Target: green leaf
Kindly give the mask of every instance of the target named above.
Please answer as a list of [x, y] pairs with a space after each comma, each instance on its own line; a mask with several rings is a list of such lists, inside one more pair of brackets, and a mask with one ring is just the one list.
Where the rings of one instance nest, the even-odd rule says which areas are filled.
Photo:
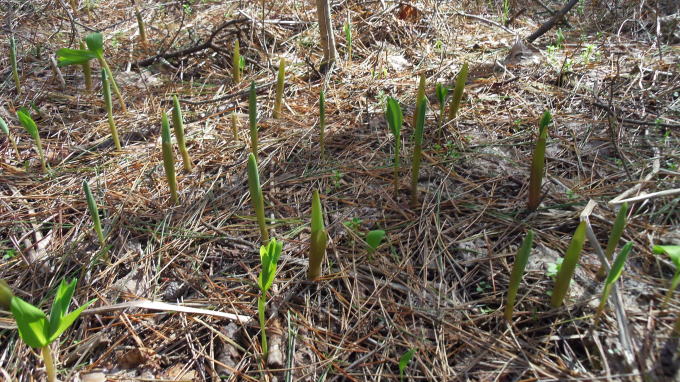
[[550, 112], [551, 111], [546, 110], [542, 116], [542, 117], [539, 122], [539, 127], [542, 128], [546, 128], [551, 122], [552, 124], [552, 116]]
[[[60, 319], [58, 326], [52, 328], [51, 326], [51, 331], [48, 340], [50, 343], [57, 339], [64, 331], [70, 327], [73, 323], [87, 307], [97, 300], [95, 299], [89, 301], [85, 304]], [[50, 326], [52, 324], [50, 321]]]
[[399, 364], [398, 364], [400, 376], [403, 377], [405, 371], [408, 365], [411, 361], [415, 353], [415, 349], [412, 348], [407, 351], [400, 357]]
[[504, 314], [506, 320], [511, 321], [512, 319], [517, 292], [527, 263], [531, 252], [531, 248], [533, 240], [533, 231], [529, 230], [517, 253], [511, 274], [510, 281], [508, 289]]
[[5, 134], [9, 136], [10, 133], [9, 128], [6, 122], [0, 116], [0, 130], [2, 130]]
[[282, 247], [282, 242], [277, 242], [275, 238], [272, 238], [269, 243], [265, 246], [264, 245], [260, 247], [260, 253], [262, 269], [258, 277], [258, 283], [263, 294], [270, 288], [274, 280], [277, 263], [281, 253]]
[[58, 288], [52, 304], [52, 306], [49, 318], [49, 334], [52, 335], [61, 324], [62, 318], [67, 314], [69, 305], [74, 292], [77, 281], [77, 279], [73, 279], [68, 285], [63, 279]]
[[397, 141], [399, 141], [401, 128], [403, 124], [403, 114], [398, 101], [390, 96], [387, 100], [386, 117], [389, 127], [391, 131], [395, 137]]
[[448, 96], [448, 87], [438, 83], [436, 86], [436, 94], [439, 101], [443, 108], [445, 103]]
[[31, 136], [35, 140], [39, 138], [37, 125], [31, 117], [27, 109], [23, 107], [16, 113], [21, 124]]
[[573, 236], [563, 260], [556, 278], [555, 285], [551, 298], [551, 306], [556, 308], [562, 305], [563, 300], [566, 295], [583, 247], [585, 241], [586, 229], [586, 222], [582, 221], [577, 228]]
[[621, 251], [617, 256], [609, 271], [605, 284], [610, 285], [614, 283], [621, 275], [623, 271], [626, 260], [631, 249], [634, 243], [631, 241], [624, 246]]
[[96, 33], [92, 33], [85, 37], [85, 41], [87, 46], [89, 50], [93, 52], [98, 56], [103, 54], [103, 35], [97, 32]]
[[14, 296], [11, 301], [11, 311], [16, 321], [20, 337], [29, 346], [35, 348], [40, 348], [49, 344], [47, 335], [48, 327], [47, 318], [43, 311], [18, 297]]
[[386, 234], [384, 230], [373, 230], [368, 232], [365, 239], [369, 247], [369, 253], [373, 253], [381, 243]]
[[653, 253], [660, 254], [665, 253], [670, 257], [676, 268], [676, 269], [680, 270], [680, 245], [653, 245]]
[[88, 62], [92, 59], [96, 59], [97, 55], [93, 52], [88, 50], [71, 49], [67, 48], [62, 48], [56, 51], [58, 66], [81, 65]]
[[313, 192], [312, 208], [311, 217], [311, 228], [312, 232], [324, 230], [323, 212], [318, 191], [316, 188]]

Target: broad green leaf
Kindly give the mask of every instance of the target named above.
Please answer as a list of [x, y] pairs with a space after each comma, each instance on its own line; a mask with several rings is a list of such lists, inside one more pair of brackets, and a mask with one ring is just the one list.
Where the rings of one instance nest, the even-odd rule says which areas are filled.
[[66, 48], [62, 48], [56, 51], [58, 66], [81, 65], [88, 62], [92, 59], [96, 59], [98, 57], [95, 53], [88, 50], [72, 49]]
[[631, 241], [624, 246], [621, 251], [617, 256], [609, 271], [605, 284], [610, 285], [614, 283], [622, 274], [627, 257], [633, 246], [633, 242]]
[[60, 325], [61, 327], [61, 319], [67, 314], [71, 299], [74, 292], [77, 281], [77, 279], [73, 279], [68, 285], [63, 279], [58, 288], [52, 304], [49, 319], [49, 332], [51, 336]]
[[2, 130], [5, 134], [9, 136], [10, 133], [9, 128], [6, 122], [0, 116], [0, 130]]
[[680, 245], [653, 245], [653, 253], [660, 254], [665, 253], [670, 257], [676, 268], [676, 269], [680, 270]]
[[40, 348], [49, 344], [47, 335], [48, 327], [47, 318], [43, 311], [18, 297], [14, 296], [11, 301], [11, 311], [16, 321], [20, 337], [29, 346], [35, 348]]
[[262, 269], [258, 277], [258, 283], [263, 294], [270, 288], [274, 280], [277, 263], [281, 253], [282, 247], [282, 243], [277, 241], [273, 237], [265, 247], [264, 245], [260, 247], [260, 253]]
[[397, 141], [399, 140], [401, 128], [403, 124], [403, 114], [398, 101], [390, 96], [387, 100], [386, 117], [389, 127], [391, 131], [395, 137]]
[[381, 243], [384, 238], [386, 234], [384, 230], [373, 230], [368, 232], [365, 239], [369, 247], [369, 252], [372, 253], [376, 250]]
[[17, 113], [18, 118], [21, 124], [31, 136], [34, 139], [39, 138], [37, 125], [31, 117], [27, 109], [22, 107]]
[[57, 339], [64, 331], [70, 327], [73, 323], [87, 307], [97, 300], [95, 299], [89, 301], [83, 305], [72, 312], [62, 317], [59, 321], [59, 325], [53, 328], [51, 326], [51, 331], [48, 340], [49, 344], [50, 343]]
[[93, 52], [98, 56], [103, 55], [103, 34], [96, 32], [98, 33], [92, 33], [85, 37], [86, 44], [89, 50]]

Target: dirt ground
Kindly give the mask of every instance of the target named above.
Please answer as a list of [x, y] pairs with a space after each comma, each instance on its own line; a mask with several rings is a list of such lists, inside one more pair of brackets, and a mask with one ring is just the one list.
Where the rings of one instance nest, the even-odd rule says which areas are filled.
[[[328, 72], [319, 72], [322, 56], [315, 5], [307, 1], [260, 2], [197, 0], [163, 2], [4, 0], [0, 5], [3, 14], [2, 49], [9, 51], [9, 35], [16, 39], [20, 90], [12, 78], [9, 55], [0, 56], [0, 117], [8, 123], [17, 151], [6, 134], [0, 134], [0, 275], [18, 296], [47, 311], [59, 282], [79, 278], [71, 308], [97, 299], [52, 347], [61, 381], [301, 381], [428, 380], [512, 381], [597, 380], [680, 381], [678, 343], [672, 329], [680, 314], [680, 294], [662, 304], [676, 269], [669, 257], [652, 253], [653, 244], [680, 245], [680, 23], [676, 2], [583, 0], [534, 44], [520, 43], [567, 2], [551, 1], [333, 1], [331, 5], [338, 60]], [[258, 163], [269, 233], [284, 245], [266, 307], [269, 354], [263, 361], [257, 310], [260, 235], [249, 192], [246, 165], [250, 151], [248, 90], [252, 80], [257, 88]], [[109, 129], [97, 61], [93, 59], [94, 90], [87, 93], [80, 65], [57, 67], [50, 62], [59, 48], [78, 48], [78, 41], [96, 30], [104, 35], [104, 51], [128, 109], [124, 112], [114, 96], [113, 113], [123, 148], [116, 151]], [[628, 222], [618, 247], [634, 242], [622, 276], [600, 322], [593, 319], [603, 285], [596, 277], [602, 251], [622, 200], [629, 200]], [[0, 309], [0, 379], [15, 381], [45, 380], [45, 369], [38, 351], [21, 342], [11, 313]], [[173, 94], [180, 98], [193, 170], [184, 169], [179, 151], [174, 152], [180, 203], [171, 203], [161, 155], [161, 112], [170, 112]], [[594, 237], [585, 244], [564, 306], [550, 307], [555, 272], [589, 201], [595, 204], [588, 218]], [[321, 280], [307, 281], [312, 190], [319, 189], [329, 240]], [[529, 172], [539, 119], [546, 109], [551, 113], [540, 207], [527, 211]], [[428, 103], [416, 206], [410, 204], [415, 100], [420, 74], [425, 74]], [[516, 250], [530, 229], [536, 235], [511, 322], [502, 316]], [[435, 84], [454, 87], [456, 75], [466, 61], [470, 69], [460, 110], [453, 120], [441, 120]], [[394, 193], [394, 138], [384, 117], [388, 96], [399, 100], [404, 114], [398, 193]], [[15, 111], [27, 106], [38, 127], [49, 171], [43, 171], [31, 136], [19, 124]], [[99, 209], [110, 260], [106, 261], [93, 227], [82, 187], [83, 180], [89, 184]], [[287, 62], [282, 114], [272, 119], [278, 62]], [[232, 80], [232, 46], [238, 38], [244, 64], [241, 82]], [[325, 156], [319, 150], [319, 91], [325, 91]], [[365, 235], [375, 229], [387, 234], [374, 252], [368, 248]], [[145, 22], [148, 43], [141, 42], [135, 8]], [[351, 29], [352, 57], [345, 30]], [[413, 348], [412, 359], [401, 358]]]

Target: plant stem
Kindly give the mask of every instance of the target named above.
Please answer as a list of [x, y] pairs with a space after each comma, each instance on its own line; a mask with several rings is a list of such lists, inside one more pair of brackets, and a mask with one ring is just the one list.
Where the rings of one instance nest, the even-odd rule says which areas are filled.
[[163, 164], [165, 169], [166, 177], [171, 193], [171, 200], [173, 204], [177, 204], [179, 199], [177, 191], [176, 174], [175, 175], [174, 161], [170, 135], [169, 125], [167, 116], [163, 111], [162, 116], [162, 144]]
[[283, 94], [285, 78], [285, 60], [281, 57], [279, 64], [279, 68], [277, 78], [277, 84], [276, 91], [275, 104], [273, 114], [273, 119], [279, 119], [281, 111]]
[[131, 0], [132, 4], [134, 7], [135, 16], [137, 21], [140, 37], [140, 42], [144, 48], [148, 47], [148, 41], [146, 35], [145, 27], [143, 19], [141, 13], [137, 7], [134, 0]]
[[20, 79], [19, 81], [17, 60], [16, 45], [15, 40], [13, 34], [10, 38], [10, 59], [12, 71], [12, 76], [14, 80], [17, 94], [21, 93]]
[[463, 95], [465, 83], [466, 83], [468, 72], [468, 64], [465, 62], [459, 73], [456, 80], [456, 84], [451, 102], [450, 108], [449, 110], [448, 119], [451, 120], [455, 118], [459, 109], [460, 103]]
[[319, 129], [320, 151], [320, 158], [323, 160], [325, 156], [325, 98], [324, 91], [321, 89], [319, 97], [319, 112], [320, 116]]
[[41, 354], [45, 365], [47, 376], [47, 382], [57, 382], [56, 375], [56, 370], [54, 365], [54, 361], [48, 344], [41, 348]]
[[258, 311], [259, 321], [261, 329], [260, 338], [261, 336], [261, 342], [263, 361], [267, 362], [266, 361], [268, 351], [268, 347], [266, 331], [266, 325], [265, 308], [266, 300], [264, 295], [258, 296]]
[[[93, 88], [90, 62], [91, 61], [87, 60], [82, 65], [83, 74], [85, 83], [86, 91], [91, 94]], [[80, 41], [80, 49], [83, 50], [87, 50], [87, 48], [83, 41]]]
[[248, 159], [248, 183], [251, 196], [251, 200], [255, 211], [263, 242], [269, 241], [269, 234], [266, 226], [263, 197], [255, 155], [251, 153]]
[[173, 107], [172, 114], [173, 126], [177, 141], [178, 146], [183, 159], [183, 163], [185, 171], [190, 172], [192, 171], [192, 162], [187, 149], [186, 146], [182, 113], [178, 99], [175, 94], [173, 97]]
[[418, 185], [419, 173], [422, 155], [422, 148], [424, 123], [426, 104], [424, 96], [422, 97], [418, 103], [417, 108], [417, 112], [415, 120], [415, 144], [413, 153], [412, 166], [411, 191], [411, 207], [416, 209], [418, 202]]
[[238, 84], [241, 80], [240, 60], [240, 48], [239, 41], [237, 38], [234, 43], [232, 59], [232, 75], [234, 83]]
[[127, 113], [127, 109], [123, 98], [121, 94], [110, 67], [104, 57], [100, 55], [98, 56], [98, 60], [101, 66], [103, 67], [107, 74], [113, 89], [124, 113]]
[[235, 112], [232, 112], [231, 117], [231, 121], [232, 131], [234, 138], [235, 142], [239, 140], [238, 131], [237, 121], [237, 117]]
[[95, 201], [92, 193], [87, 182], [88, 181], [83, 181], [83, 189], [86, 196], [86, 200], [88, 205], [88, 209], [90, 213], [93, 223], [95, 232], [96, 232], [105, 260], [108, 264], [109, 260], [109, 256], [105, 238], [103, 234], [98, 208]]
[[102, 70], [101, 74], [102, 80], [102, 88], [107, 114], [108, 123], [111, 131], [112, 137], [116, 150], [122, 150], [117, 130], [113, 116], [113, 109], [109, 82], [107, 74], [105, 70]]

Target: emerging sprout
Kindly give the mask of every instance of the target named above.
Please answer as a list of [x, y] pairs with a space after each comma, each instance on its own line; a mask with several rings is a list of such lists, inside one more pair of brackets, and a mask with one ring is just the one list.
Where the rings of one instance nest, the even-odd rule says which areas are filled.
[[17, 56], [16, 45], [15, 40], [13, 35], [10, 35], [9, 41], [10, 47], [10, 61], [12, 72], [12, 76], [15, 83], [15, 87], [17, 94], [21, 94], [21, 89], [19, 77], [18, 73]]
[[178, 99], [175, 94], [173, 97], [173, 107], [172, 114], [173, 126], [179, 150], [183, 158], [183, 162], [185, 171], [190, 172], [192, 171], [192, 163], [186, 146], [184, 130], [183, 118], [180, 106]]
[[405, 372], [415, 353], [415, 349], [412, 348], [407, 351], [400, 357], [398, 365], [399, 369], [400, 382], [401, 381], [403, 381], [405, 376]]
[[273, 237], [266, 246], [264, 245], [260, 247], [260, 255], [262, 268], [257, 281], [261, 292], [258, 298], [258, 313], [261, 330], [261, 344], [264, 360], [268, 353], [268, 348], [266, 332], [266, 317], [265, 312], [266, 298], [266, 294], [273, 283], [275, 277], [277, 265], [282, 249], [282, 243], [277, 241]]
[[[627, 202], [624, 202], [619, 209], [611, 232], [608, 241], [607, 246], [605, 250], [605, 256], [608, 261], [611, 261], [614, 252], [621, 238], [627, 222], [627, 218], [628, 206]], [[600, 281], [605, 275], [606, 269], [603, 263], [598, 272], [597, 277]]]
[[400, 156], [401, 138], [400, 134], [403, 123], [403, 113], [397, 100], [391, 97], [387, 99], [386, 117], [390, 130], [394, 136], [395, 141], [394, 168], [394, 186], [395, 198], [399, 192], [398, 191], [400, 160]]
[[232, 74], [234, 83], [240, 83], [241, 79], [241, 65], [242, 65], [241, 61], [239, 40], [237, 38], [234, 43], [233, 49], [232, 62]]
[[236, 112], [232, 112], [231, 115], [231, 123], [232, 131], [234, 138], [235, 142], [239, 140], [238, 133], [238, 124], [237, 119]]
[[166, 177], [171, 193], [171, 201], [173, 204], [177, 204], [179, 200], [174, 163], [173, 150], [172, 151], [170, 132], [168, 119], [166, 114], [164, 111], [161, 116], [161, 123], [162, 127], [161, 131], [162, 141], [162, 145], [163, 163], [166, 175]]
[[107, 117], [110, 130], [114, 144], [117, 150], [122, 150], [117, 130], [113, 116], [112, 102], [109, 84], [107, 77], [106, 71], [102, 69], [101, 73], [102, 83], [102, 88], [105, 105], [107, 113]]
[[263, 195], [260, 182], [256, 158], [251, 152], [248, 159], [248, 181], [252, 204], [255, 211], [263, 242], [269, 241], [269, 234], [266, 225], [265, 219]]
[[370, 254], [374, 253], [382, 242], [386, 234], [385, 230], [373, 230], [368, 232], [365, 238], [365, 240], [368, 245], [368, 253]]
[[314, 190], [312, 202], [311, 221], [311, 240], [309, 266], [307, 276], [308, 280], [315, 280], [319, 278], [321, 274], [321, 266], [323, 258], [325, 254], [328, 239], [328, 235], [324, 225], [323, 211], [318, 192], [318, 190]]
[[424, 73], [422, 73], [419, 78], [419, 84], [417, 92], [416, 101], [416, 106], [415, 111], [413, 116], [412, 125], [413, 126], [415, 127], [417, 123], [417, 119], [420, 108], [420, 101], [424, 99], [425, 99], [425, 92], [426, 78]]
[[440, 105], [439, 122], [440, 127], [443, 125], [446, 102], [448, 97], [448, 93], [449, 89], [444, 85], [438, 83], [435, 89], [438, 100]]
[[85, 194], [89, 212], [93, 223], [94, 229], [97, 235], [104, 258], [107, 263], [109, 262], [108, 248], [106, 242], [103, 232], [100, 219], [99, 212], [98, 208], [88, 184], [84, 179], [83, 184], [83, 190]]
[[504, 316], [507, 321], [511, 322], [518, 290], [531, 250], [533, 238], [533, 231], [529, 230], [517, 253], [510, 278], [510, 281], [507, 294]]
[[418, 183], [422, 152], [423, 135], [426, 105], [426, 100], [424, 97], [418, 102], [414, 136], [415, 145], [413, 153], [412, 166], [411, 191], [411, 205], [414, 209], [418, 203]]
[[343, 26], [343, 30], [345, 34], [345, 36], [347, 47], [347, 60], [350, 61], [352, 60], [352, 34], [351, 21], [348, 14], [348, 16], [347, 20]]
[[21, 108], [17, 113], [18, 118], [21, 124], [31, 136], [34, 139], [36, 146], [40, 159], [43, 172], [47, 172], [47, 166], [37, 126], [26, 108]]
[[467, 80], [468, 70], [468, 64], [465, 62], [456, 79], [456, 84], [453, 95], [449, 110], [448, 119], [453, 120], [457, 115], [460, 105], [464, 91], [464, 87]]
[[285, 61], [282, 57], [279, 63], [279, 67], [277, 77], [277, 84], [276, 89], [275, 104], [273, 112], [273, 118], [277, 119], [280, 118], [281, 109], [282, 105], [283, 94], [285, 79]]
[[547, 126], [552, 122], [552, 117], [549, 111], [545, 111], [539, 123], [539, 134], [533, 155], [530, 177], [528, 202], [527, 209], [534, 212], [540, 203], [540, 192], [544, 170], [545, 162], [545, 155], [547, 136]]
[[17, 156], [17, 160], [21, 160], [21, 156], [15, 140], [11, 134], [9, 127], [5, 121], [0, 116], [0, 130], [2, 130], [7, 136], [7, 138], [10, 143], [15, 151]]
[[633, 242], [628, 242], [622, 249], [616, 258], [610, 269], [605, 282], [600, 301], [595, 317], [595, 322], [598, 322], [604, 310], [609, 295], [614, 284], [622, 274], [627, 257], [633, 245]]
[[551, 298], [551, 306], [555, 308], [561, 306], [566, 295], [572, 278], [585, 240], [586, 226], [586, 221], [582, 221], [578, 226], [571, 241], [557, 275]]

